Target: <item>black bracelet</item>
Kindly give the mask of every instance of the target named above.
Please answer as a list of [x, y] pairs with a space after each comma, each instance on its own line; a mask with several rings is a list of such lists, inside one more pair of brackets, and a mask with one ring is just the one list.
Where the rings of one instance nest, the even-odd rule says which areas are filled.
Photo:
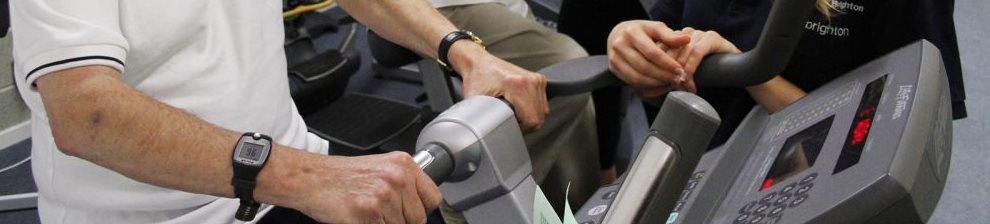
[[441, 68], [451, 71], [453, 71], [453, 67], [450, 62], [448, 58], [448, 54], [451, 47], [455, 42], [464, 39], [468, 39], [480, 45], [484, 46], [483, 41], [479, 38], [473, 33], [469, 31], [459, 30], [450, 33], [444, 36], [441, 41], [439, 46], [437, 58], [437, 62], [441, 65]]

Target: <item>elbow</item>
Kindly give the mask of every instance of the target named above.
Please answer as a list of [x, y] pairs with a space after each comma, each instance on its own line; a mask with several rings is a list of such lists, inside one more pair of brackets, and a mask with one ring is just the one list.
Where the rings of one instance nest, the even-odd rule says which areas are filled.
[[[53, 116], [49, 113], [49, 123], [53, 139], [57, 149], [64, 154], [75, 157], [85, 157], [86, 148], [90, 145], [90, 137], [95, 128], [94, 124], [99, 122], [101, 116], [99, 112], [87, 112], [80, 115], [70, 116], [57, 115]], [[85, 117], [95, 117], [95, 119], [85, 119]]]
[[60, 152], [67, 155], [76, 157], [85, 158], [88, 151], [95, 146], [96, 137], [106, 125], [108, 121], [103, 109], [98, 105], [99, 100], [87, 97], [90, 94], [80, 94], [70, 102], [66, 102], [56, 105], [50, 105], [46, 106], [50, 129], [55, 145]]
[[106, 130], [111, 121], [107, 113], [113, 111], [120, 98], [119, 90], [122, 87], [118, 72], [112, 68], [100, 66], [88, 66], [69, 69], [46, 75], [37, 79], [36, 83], [48, 118], [48, 122], [53, 139], [59, 151], [67, 155], [79, 157], [85, 157], [87, 152], [96, 147], [99, 133]]

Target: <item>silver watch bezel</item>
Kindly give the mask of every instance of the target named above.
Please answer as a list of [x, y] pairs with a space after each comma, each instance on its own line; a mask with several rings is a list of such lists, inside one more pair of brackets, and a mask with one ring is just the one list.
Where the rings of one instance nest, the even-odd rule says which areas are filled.
[[[267, 139], [263, 138], [255, 138], [251, 136], [241, 136], [234, 151], [233, 157], [233, 161], [243, 165], [258, 167], [262, 166], [266, 161], [271, 151], [272, 146], [271, 142]], [[249, 158], [241, 157], [241, 153], [246, 142], [263, 146], [261, 155], [260, 160], [256, 160]]]

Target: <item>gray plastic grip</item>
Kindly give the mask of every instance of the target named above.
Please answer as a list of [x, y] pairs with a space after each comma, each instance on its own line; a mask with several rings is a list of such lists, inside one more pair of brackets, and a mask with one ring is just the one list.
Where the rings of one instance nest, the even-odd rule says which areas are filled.
[[712, 106], [703, 99], [696, 95], [691, 93], [679, 91], [675, 91], [668, 94], [663, 106], [654, 121], [650, 129], [659, 135], [677, 144], [686, 157], [699, 157], [706, 152], [711, 137], [720, 125], [721, 120], [716, 111]]
[[665, 220], [677, 201], [682, 189], [704, 153], [711, 138], [721, 121], [714, 109], [704, 100], [691, 93], [677, 91], [669, 93], [660, 112], [655, 120], [645, 145], [637, 156], [621, 186], [615, 201], [604, 219], [604, 223], [657, 223], [657, 220]]
[[599, 55], [575, 59], [562, 62], [546, 67], [537, 72], [547, 77], [547, 97], [574, 95], [584, 93], [588, 93], [594, 90], [614, 85], [622, 84], [623, 83], [608, 70], [608, 58], [604, 55]]
[[438, 185], [447, 180], [454, 169], [453, 159], [444, 147], [434, 144], [427, 144], [424, 148], [417, 152], [413, 158], [414, 160], [425, 173]]
[[693, 77], [698, 86], [715, 87], [750, 86], [766, 82], [782, 72], [786, 67], [792, 54], [801, 37], [804, 25], [811, 13], [815, 0], [777, 0], [772, 7], [760, 38], [755, 48], [741, 54], [719, 54], [708, 56], [702, 61]]

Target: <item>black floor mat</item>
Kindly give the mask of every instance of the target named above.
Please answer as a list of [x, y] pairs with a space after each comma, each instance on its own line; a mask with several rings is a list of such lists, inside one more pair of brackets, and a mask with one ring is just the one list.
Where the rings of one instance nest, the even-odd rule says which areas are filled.
[[363, 94], [349, 94], [335, 101], [331, 105], [309, 115], [304, 118], [311, 132], [329, 140], [336, 145], [341, 145], [351, 149], [362, 150], [368, 150], [379, 146], [398, 135], [420, 121], [422, 110], [418, 107], [406, 103]]

